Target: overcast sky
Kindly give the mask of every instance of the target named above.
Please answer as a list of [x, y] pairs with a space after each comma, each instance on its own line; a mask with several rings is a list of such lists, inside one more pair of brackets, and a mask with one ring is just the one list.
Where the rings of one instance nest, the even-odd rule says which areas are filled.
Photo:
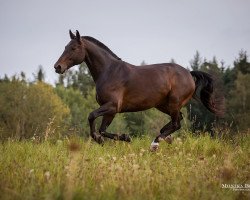
[[172, 58], [180, 65], [187, 67], [196, 50], [209, 60], [216, 54], [219, 61], [224, 60], [227, 65], [231, 65], [241, 49], [246, 50], [250, 55], [250, 0], [126, 0], [122, 1], [116, 0], [44, 0], [40, 1], [32, 0], [0, 0], [0, 78], [6, 74], [11, 75], [24, 71], [30, 79], [33, 72], [37, 71], [38, 66], [42, 65], [46, 72], [46, 81], [53, 83], [57, 77], [54, 71], [53, 66], [69, 41], [68, 29], [77, 30], [83, 35], [88, 35], [94, 37], [104, 43], [115, 53], [125, 61], [139, 65], [144, 59], [147, 64], [167, 62]]

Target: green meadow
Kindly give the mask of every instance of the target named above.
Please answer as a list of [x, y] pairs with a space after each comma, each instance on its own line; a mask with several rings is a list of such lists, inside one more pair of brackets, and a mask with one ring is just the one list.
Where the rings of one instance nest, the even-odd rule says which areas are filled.
[[0, 199], [107, 199], [190, 199], [250, 199], [250, 188], [236, 191], [231, 188], [223, 188], [223, 184], [250, 184], [250, 134], [239, 135], [233, 139], [222, 139], [212, 138], [205, 134], [198, 136], [194, 136], [184, 131], [180, 137], [174, 137], [172, 144], [161, 141], [159, 150], [155, 152], [150, 152], [149, 148], [152, 138], [148, 137], [134, 138], [132, 143], [127, 143], [107, 140], [102, 147], [91, 140], [84, 140], [79, 137], [72, 137], [61, 140], [50, 140], [42, 142], [31, 140], [22, 141], [8, 140], [0, 144]]

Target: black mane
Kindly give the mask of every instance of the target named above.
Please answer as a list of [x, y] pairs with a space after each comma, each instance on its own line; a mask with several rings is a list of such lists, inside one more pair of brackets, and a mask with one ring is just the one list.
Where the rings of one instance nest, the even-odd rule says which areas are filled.
[[83, 36], [83, 38], [91, 42], [92, 42], [108, 52], [108, 53], [118, 60], [121, 60], [121, 58], [119, 57], [108, 48], [108, 47], [98, 40], [90, 36]]

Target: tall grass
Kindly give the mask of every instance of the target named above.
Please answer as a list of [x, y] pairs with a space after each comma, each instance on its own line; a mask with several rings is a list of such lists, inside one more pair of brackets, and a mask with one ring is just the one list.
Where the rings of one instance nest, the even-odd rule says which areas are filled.
[[248, 135], [233, 142], [216, 139], [212, 139], [206, 135], [195, 137], [185, 133], [183, 137], [175, 138], [172, 144], [162, 142], [159, 150], [153, 154], [149, 149], [152, 138], [148, 137], [134, 139], [131, 144], [121, 142], [107, 141], [103, 147], [89, 140], [85, 141], [77, 137], [54, 142], [48, 141], [37, 143], [33, 141], [25, 141], [21, 142], [9, 141], [0, 144], [0, 199], [7, 199], [151, 199], [246, 199], [250, 198], [250, 191], [234, 191], [228, 188], [222, 188], [222, 184], [250, 184], [250, 139]]

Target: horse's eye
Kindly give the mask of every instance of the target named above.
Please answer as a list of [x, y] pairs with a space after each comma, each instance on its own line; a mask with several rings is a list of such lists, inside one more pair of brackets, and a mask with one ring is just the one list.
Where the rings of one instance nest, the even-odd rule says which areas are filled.
[[73, 51], [77, 49], [74, 47], [71, 48], [72, 52]]

